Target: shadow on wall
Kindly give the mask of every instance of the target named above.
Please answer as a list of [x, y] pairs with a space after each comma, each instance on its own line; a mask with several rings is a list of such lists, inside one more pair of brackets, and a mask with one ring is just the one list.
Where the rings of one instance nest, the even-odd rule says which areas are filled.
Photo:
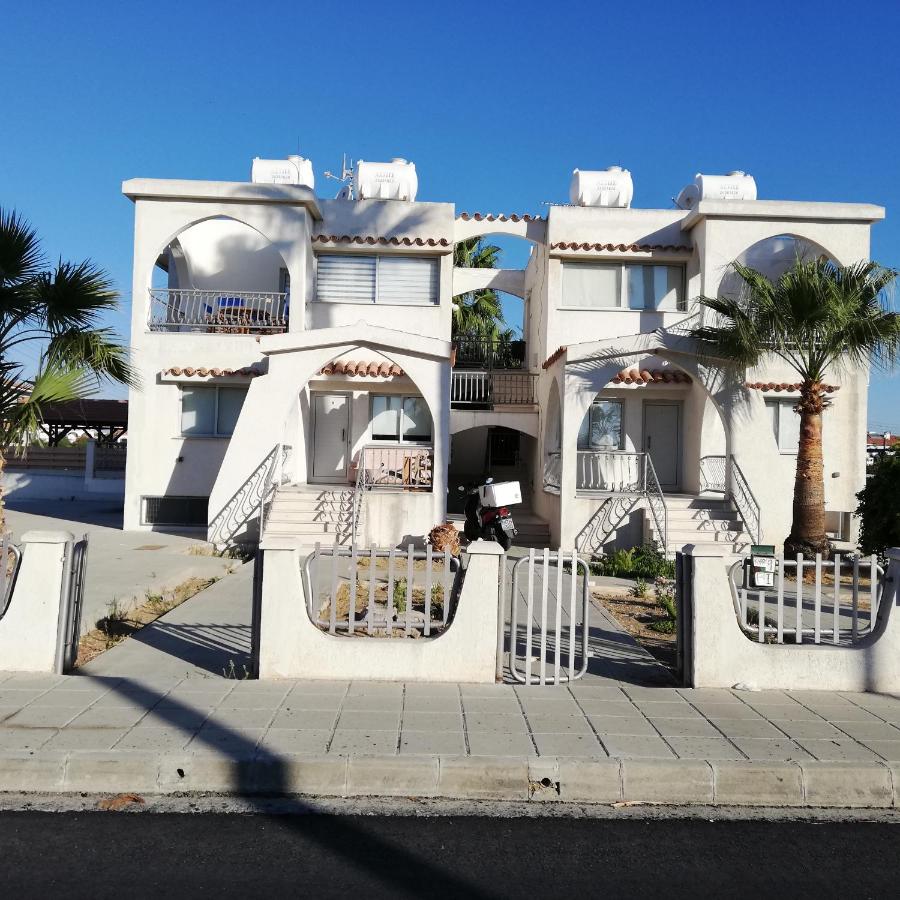
[[245, 481], [220, 510], [210, 517], [208, 539], [217, 545], [226, 545], [253, 542], [259, 538], [259, 523], [264, 503], [269, 502], [267, 495], [276, 466], [279, 446], [274, 446], [255, 468]]

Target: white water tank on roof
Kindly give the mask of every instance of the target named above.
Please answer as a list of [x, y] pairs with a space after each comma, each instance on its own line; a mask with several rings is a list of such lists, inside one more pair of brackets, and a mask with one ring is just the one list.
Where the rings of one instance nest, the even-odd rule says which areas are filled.
[[630, 206], [633, 196], [633, 183], [630, 171], [617, 166], [611, 166], [605, 170], [593, 171], [574, 169], [569, 190], [570, 203], [578, 206], [626, 208]]
[[251, 183], [302, 185], [313, 189], [315, 184], [312, 161], [297, 155], [292, 155], [283, 160], [278, 160], [254, 158], [251, 169]]
[[678, 207], [684, 209], [692, 209], [702, 200], [757, 200], [757, 189], [754, 177], [739, 170], [724, 175], [705, 175], [701, 173], [696, 174], [693, 184], [687, 185], [680, 193], [675, 202]]
[[415, 164], [402, 158], [395, 158], [388, 162], [370, 162], [358, 160], [354, 168], [353, 183], [354, 194], [357, 199], [370, 199], [414, 201], [417, 193], [418, 182]]

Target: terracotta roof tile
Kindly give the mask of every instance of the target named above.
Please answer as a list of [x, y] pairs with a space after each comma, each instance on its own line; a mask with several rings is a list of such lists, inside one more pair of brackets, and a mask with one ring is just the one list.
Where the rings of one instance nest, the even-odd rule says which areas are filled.
[[183, 376], [190, 377], [246, 377], [251, 378], [261, 374], [257, 369], [251, 366], [240, 367], [236, 369], [213, 367], [174, 366], [164, 370], [162, 374], [177, 377]]
[[399, 377], [406, 374], [400, 366], [385, 360], [359, 361], [354, 360], [342, 361], [338, 360], [327, 364], [319, 372], [323, 375], [343, 375], [361, 377]]
[[386, 237], [351, 235], [331, 235], [319, 234], [312, 237], [312, 242], [327, 243], [343, 243], [373, 246], [377, 245], [388, 246], [447, 247], [451, 246], [451, 241], [445, 238], [436, 239], [432, 238]]
[[576, 242], [557, 242], [550, 245], [551, 250], [599, 251], [622, 252], [646, 252], [655, 251], [678, 252], [692, 252], [692, 247], [684, 245], [666, 244], [641, 244], [637, 243], [627, 244]]
[[616, 384], [634, 384], [638, 385], [651, 384], [689, 384], [693, 381], [688, 374], [682, 371], [674, 369], [642, 369], [631, 368], [620, 371], [610, 382]]
[[478, 212], [471, 213], [465, 212], [461, 212], [457, 218], [463, 221], [485, 221], [489, 222], [498, 221], [503, 222], [510, 221], [515, 223], [521, 221], [527, 222], [536, 221], [545, 221], [544, 217], [527, 214], [522, 215], [516, 214], [498, 214], [489, 213], [485, 214]]
[[[758, 390], [765, 392], [799, 392], [802, 386], [800, 383], [750, 382], [745, 382], [745, 387]], [[822, 384], [820, 387], [822, 392], [827, 393], [833, 393], [840, 389], [839, 385]]]
[[561, 346], [546, 359], [541, 367], [545, 370], [549, 369], [557, 360], [565, 354], [567, 347], [565, 346]]

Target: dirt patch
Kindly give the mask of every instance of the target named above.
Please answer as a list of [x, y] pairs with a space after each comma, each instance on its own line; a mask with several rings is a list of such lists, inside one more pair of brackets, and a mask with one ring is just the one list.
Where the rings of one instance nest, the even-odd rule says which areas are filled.
[[674, 672], [676, 666], [677, 638], [674, 628], [668, 633], [655, 630], [669, 621], [665, 611], [657, 602], [653, 588], [648, 589], [647, 597], [641, 598], [632, 596], [624, 589], [605, 588], [592, 590], [593, 600], [609, 612], [620, 626], [659, 662]]
[[122, 610], [117, 603], [112, 604], [107, 616], [97, 622], [97, 627], [87, 633], [80, 639], [75, 664], [76, 668], [83, 665], [124, 640], [141, 628], [149, 624], [216, 582], [218, 578], [192, 577], [169, 591], [159, 594], [148, 592], [144, 603], [126, 612]]

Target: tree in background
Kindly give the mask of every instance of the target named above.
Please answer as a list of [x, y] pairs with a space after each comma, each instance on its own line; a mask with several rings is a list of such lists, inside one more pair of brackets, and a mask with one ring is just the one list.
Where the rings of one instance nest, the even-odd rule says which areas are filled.
[[801, 384], [799, 401], [793, 410], [801, 417], [794, 492], [792, 529], [785, 542], [785, 554], [831, 552], [825, 529], [825, 505], [823, 470], [822, 415], [829, 405], [825, 383], [826, 373], [866, 366], [893, 367], [900, 355], [900, 316], [888, 307], [887, 293], [898, 274], [871, 261], [841, 267], [825, 259], [799, 260], [774, 282], [752, 268], [735, 263], [732, 267], [742, 282], [741, 297], [700, 298], [700, 304], [715, 314], [713, 323], [693, 329], [692, 335], [706, 347], [704, 354], [711, 359], [729, 360], [742, 370], [757, 366], [769, 354], [785, 362], [795, 371]]
[[[512, 339], [512, 332], [506, 328], [499, 296], [495, 290], [487, 288], [459, 295], [453, 298], [452, 336], [494, 341], [504, 338], [508, 341]], [[462, 268], [497, 268], [501, 249], [495, 245], [485, 243], [483, 237], [473, 237], [457, 243], [454, 248], [454, 266]]]
[[884, 455], [877, 459], [864, 489], [856, 495], [860, 504], [855, 512], [861, 517], [860, 548], [864, 554], [877, 554], [882, 557], [889, 547], [900, 547], [900, 452], [889, 455]]
[[[118, 298], [106, 273], [88, 260], [76, 263], [60, 261], [54, 266], [48, 266], [34, 229], [14, 211], [0, 210], [0, 480], [8, 446], [25, 443], [42, 421], [42, 410], [48, 403], [84, 398], [94, 393], [103, 379], [135, 386], [136, 378], [127, 358], [127, 350], [117, 342], [111, 329], [100, 326], [101, 314], [116, 307]], [[21, 356], [29, 348], [39, 349], [41, 362], [34, 378], [27, 378]], [[0, 530], [5, 526], [0, 482]]]

